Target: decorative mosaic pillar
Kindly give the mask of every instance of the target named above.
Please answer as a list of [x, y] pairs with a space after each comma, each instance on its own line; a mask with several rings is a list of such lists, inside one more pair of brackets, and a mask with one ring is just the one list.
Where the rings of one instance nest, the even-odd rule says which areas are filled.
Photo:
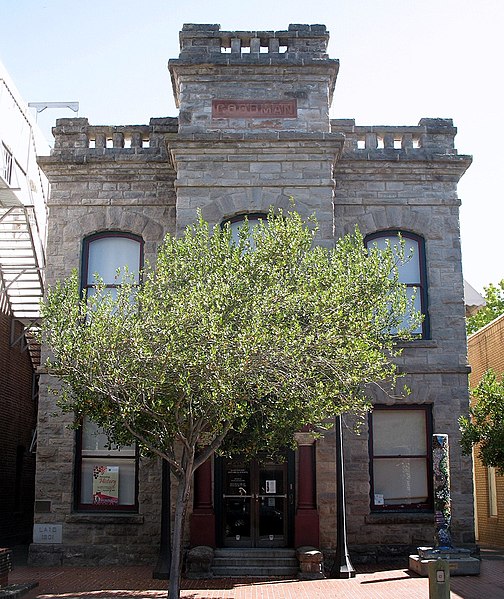
[[448, 435], [442, 434], [433, 434], [433, 469], [435, 524], [435, 549], [447, 549], [452, 548], [451, 531], [451, 509], [450, 486], [449, 459], [449, 452]]

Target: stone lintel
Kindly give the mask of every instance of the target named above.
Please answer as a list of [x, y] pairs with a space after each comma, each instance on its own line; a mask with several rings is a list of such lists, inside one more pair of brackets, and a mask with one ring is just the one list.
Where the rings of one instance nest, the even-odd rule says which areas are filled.
[[406, 364], [404, 365], [398, 365], [397, 368], [398, 372], [402, 374], [454, 374], [458, 375], [461, 374], [466, 375], [470, 373], [471, 369], [469, 365], [452, 366], [432, 365], [422, 365]]

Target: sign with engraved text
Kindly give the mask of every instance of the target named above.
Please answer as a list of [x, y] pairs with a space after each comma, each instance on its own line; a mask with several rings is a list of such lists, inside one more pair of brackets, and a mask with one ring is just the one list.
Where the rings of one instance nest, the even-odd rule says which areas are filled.
[[212, 118], [217, 119], [227, 119], [231, 118], [240, 119], [246, 118], [250, 119], [255, 118], [261, 119], [262, 118], [297, 118], [297, 102], [295, 98], [290, 100], [212, 100]]

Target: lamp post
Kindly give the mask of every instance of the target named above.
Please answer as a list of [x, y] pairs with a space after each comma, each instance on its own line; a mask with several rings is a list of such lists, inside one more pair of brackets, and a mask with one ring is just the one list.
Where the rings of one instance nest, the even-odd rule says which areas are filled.
[[344, 469], [343, 449], [341, 419], [341, 415], [336, 415], [335, 420], [336, 458], [336, 500], [337, 504], [336, 519], [336, 549], [334, 562], [330, 573], [330, 577], [343, 579], [355, 577], [355, 571], [350, 560], [347, 546], [346, 531], [345, 496]]
[[171, 516], [170, 481], [170, 471], [167, 461], [163, 459], [162, 464], [161, 504], [161, 534], [159, 556], [156, 566], [153, 573], [153, 578], [156, 579], [168, 580], [171, 566], [171, 524], [170, 520]]

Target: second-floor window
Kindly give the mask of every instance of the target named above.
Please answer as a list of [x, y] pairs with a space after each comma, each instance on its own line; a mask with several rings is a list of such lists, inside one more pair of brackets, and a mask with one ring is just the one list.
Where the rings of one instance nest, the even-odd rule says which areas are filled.
[[[366, 236], [365, 241], [367, 248], [375, 246], [381, 249], [385, 249], [388, 243], [392, 248], [399, 247], [400, 238], [404, 245], [404, 256], [405, 260], [398, 263], [399, 281], [406, 285], [408, 297], [414, 297], [414, 309], [423, 315], [423, 320], [411, 332], [415, 335], [426, 339], [430, 338], [430, 332], [428, 314], [426, 273], [425, 246], [423, 238], [418, 235], [405, 231], [393, 230], [391, 231], [382, 231]], [[404, 318], [404, 324], [408, 326], [408, 314]]]
[[143, 243], [141, 238], [132, 234], [120, 232], [106, 232], [87, 237], [84, 241], [82, 277], [82, 284], [88, 295], [93, 294], [93, 287], [100, 278], [113, 295], [121, 283], [121, 273], [127, 267], [129, 272], [133, 275], [134, 281], [138, 283], [143, 260]]

